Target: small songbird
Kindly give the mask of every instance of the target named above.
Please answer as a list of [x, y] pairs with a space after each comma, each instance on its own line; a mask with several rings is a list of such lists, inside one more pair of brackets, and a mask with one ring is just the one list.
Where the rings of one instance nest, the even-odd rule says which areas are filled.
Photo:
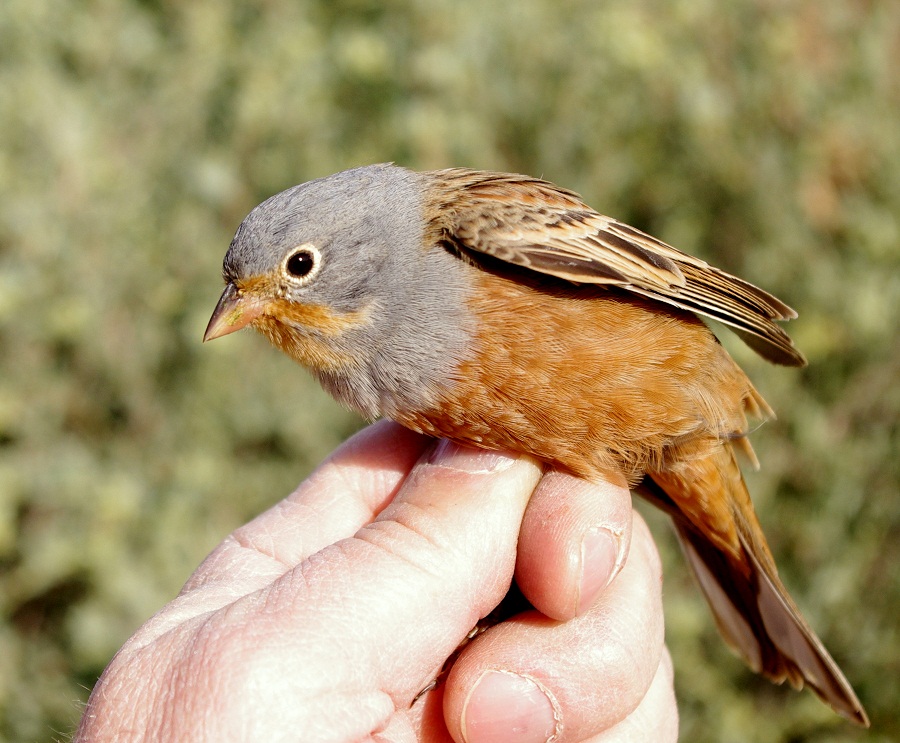
[[590, 208], [573, 192], [528, 176], [456, 168], [418, 173], [388, 163], [354, 169], [288, 189], [257, 206], [240, 225], [224, 259], [225, 288], [204, 335], [206, 341], [250, 325], [307, 368], [333, 396], [371, 420], [384, 415], [413, 430], [470, 445], [523, 452], [551, 467], [594, 481], [622, 474], [635, 489], [671, 515], [681, 542], [726, 642], [756, 671], [779, 683], [808, 686], [838, 713], [867, 726], [867, 715], [844, 675], [800, 613], [781, 581], [736, 461], [737, 452], [757, 464], [747, 437], [749, 416], [767, 419], [773, 412], [697, 314], [728, 324], [754, 350], [773, 363], [800, 367], [807, 362], [776, 322], [797, 317], [792, 309], [767, 292]]

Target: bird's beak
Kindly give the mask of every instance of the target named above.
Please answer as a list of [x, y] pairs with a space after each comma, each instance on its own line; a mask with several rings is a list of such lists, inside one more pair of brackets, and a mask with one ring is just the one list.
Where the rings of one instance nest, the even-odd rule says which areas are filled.
[[228, 282], [218, 302], [209, 322], [203, 337], [204, 342], [232, 333], [246, 326], [260, 316], [264, 311], [268, 302], [264, 298], [247, 294], [242, 294], [233, 283]]

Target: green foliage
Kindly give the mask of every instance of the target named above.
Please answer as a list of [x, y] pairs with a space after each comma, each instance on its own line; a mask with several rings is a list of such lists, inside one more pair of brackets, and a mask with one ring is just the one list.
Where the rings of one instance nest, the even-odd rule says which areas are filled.
[[463, 165], [540, 174], [583, 193], [591, 204], [762, 285], [801, 310], [790, 330], [811, 361], [803, 372], [768, 367], [725, 338], [781, 417], [753, 437], [764, 469], [749, 480], [786, 581], [870, 709], [873, 733], [852, 730], [812, 697], [773, 687], [749, 674], [725, 649], [661, 519], [653, 518], [666, 563], [668, 639], [675, 659], [684, 741], [799, 741], [890, 740], [900, 735], [900, 496], [900, 43], [900, 5], [886, 1], [771, 2], [526, 0], [511, 4], [456, 0], [343, 1], [3, 0], [0, 17], [0, 740], [29, 741], [66, 737], [95, 678], [123, 640], [174, 593], [207, 551], [233, 528], [284, 495], [358, 423], [261, 339], [243, 333], [201, 348], [200, 336], [220, 290], [219, 265], [234, 228], [253, 204], [288, 185], [359, 164], [391, 160], [417, 168]]

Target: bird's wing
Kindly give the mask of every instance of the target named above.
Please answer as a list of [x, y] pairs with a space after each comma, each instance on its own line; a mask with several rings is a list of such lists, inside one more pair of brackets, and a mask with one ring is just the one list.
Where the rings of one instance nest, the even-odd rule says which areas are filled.
[[805, 359], [787, 334], [774, 322], [796, 318], [796, 312], [771, 294], [681, 251], [641, 231], [591, 210], [576, 194], [545, 181], [525, 176], [458, 169], [433, 172], [429, 208], [432, 229], [440, 232], [439, 238], [475, 254], [486, 254], [503, 261], [576, 283], [613, 286], [727, 323], [755, 351], [773, 363], [795, 366], [805, 365]]

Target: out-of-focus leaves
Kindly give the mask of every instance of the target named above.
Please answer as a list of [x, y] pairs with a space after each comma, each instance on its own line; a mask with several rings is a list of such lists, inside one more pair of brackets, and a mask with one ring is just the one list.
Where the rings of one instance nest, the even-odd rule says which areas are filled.
[[[790, 329], [812, 362], [803, 372], [768, 367], [730, 338], [724, 338], [781, 416], [753, 437], [764, 468], [748, 477], [787, 584], [861, 693], [876, 726], [866, 741], [900, 736], [900, 581], [900, 343], [900, 8], [885, 2], [767, 2], [522, 0], [514, 5], [466, 0], [224, 1], [5, 0], [0, 11], [0, 368], [0, 740], [48, 740], [73, 727], [88, 689], [114, 651], [138, 624], [171, 597], [206, 552], [234, 527], [282, 496], [359, 423], [327, 399], [305, 374], [252, 335], [240, 334], [201, 348], [199, 338], [218, 293], [220, 260], [236, 225], [253, 204], [286, 186], [350, 166], [389, 159], [417, 168], [462, 165], [528, 172], [579, 190], [593, 205], [765, 286], [801, 311]], [[685, 741], [830, 741], [864, 739], [811, 697], [772, 687], [749, 673], [725, 650], [661, 520], [654, 518], [667, 565], [668, 637], [675, 659]]]

